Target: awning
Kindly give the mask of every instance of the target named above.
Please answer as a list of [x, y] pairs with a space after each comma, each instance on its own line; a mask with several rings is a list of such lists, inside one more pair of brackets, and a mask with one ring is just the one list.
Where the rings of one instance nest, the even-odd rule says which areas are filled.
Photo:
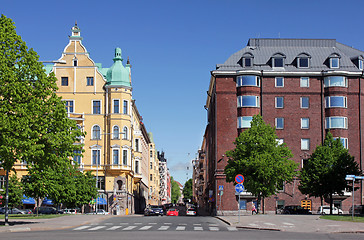
[[52, 200], [45, 198], [42, 203], [42, 205], [53, 205], [53, 204]]
[[107, 205], [107, 201], [103, 198], [99, 197], [97, 199], [97, 204], [100, 205]]
[[35, 204], [36, 203], [34, 199], [29, 197], [29, 198], [24, 195], [23, 196], [22, 203], [25, 204]]

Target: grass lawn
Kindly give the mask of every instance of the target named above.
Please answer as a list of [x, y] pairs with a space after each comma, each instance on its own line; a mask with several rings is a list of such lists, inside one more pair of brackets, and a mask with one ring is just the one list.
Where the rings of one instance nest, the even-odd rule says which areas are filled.
[[[42, 219], [55, 218], [68, 215], [69, 214], [50, 214], [38, 215], [38, 217], [37, 218], [36, 214], [10, 214], [9, 217], [9, 219]], [[0, 219], [5, 219], [5, 215], [3, 213], [1, 216], [0, 214]]]
[[354, 218], [352, 221], [352, 216], [350, 215], [324, 215], [320, 217], [320, 219], [333, 220], [337, 221], [341, 221], [358, 222], [364, 222], [364, 217], [362, 216], [354, 216]]

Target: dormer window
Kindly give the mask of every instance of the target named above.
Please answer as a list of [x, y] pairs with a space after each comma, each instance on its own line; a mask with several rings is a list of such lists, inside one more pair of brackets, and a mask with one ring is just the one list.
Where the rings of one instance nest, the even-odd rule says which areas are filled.
[[278, 53], [272, 56], [272, 67], [275, 68], [283, 68], [284, 66], [284, 59], [286, 57], [282, 54]]
[[330, 58], [330, 68], [339, 68], [339, 58], [335, 57], [336, 58]]
[[363, 70], [363, 61], [364, 60], [360, 59], [358, 61], [358, 66], [359, 70]]
[[242, 56], [241, 61], [241, 66], [244, 67], [252, 67], [253, 65], [253, 55], [250, 53], [246, 53]]
[[298, 59], [298, 68], [308, 68], [309, 66], [309, 58], [307, 57], [301, 57], [299, 58]]

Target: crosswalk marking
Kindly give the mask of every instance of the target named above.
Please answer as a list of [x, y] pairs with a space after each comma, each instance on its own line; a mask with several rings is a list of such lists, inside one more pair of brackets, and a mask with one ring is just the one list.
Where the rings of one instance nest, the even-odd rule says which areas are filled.
[[113, 231], [111, 230], [115, 230], [122, 227], [123, 226], [114, 226], [112, 227], [111, 227], [105, 230]]
[[91, 227], [87, 225], [83, 226], [81, 226], [74, 229], [72, 229], [78, 231], [76, 230], [81, 230]]
[[184, 226], [177, 226], [176, 230], [179, 231], [184, 231], [186, 227]]
[[158, 230], [163, 230], [161, 231], [166, 230], [170, 227], [168, 226], [160, 226], [162, 227], [158, 228]]
[[140, 230], [147, 230], [151, 228], [153, 226], [144, 226], [139, 229]]
[[127, 227], [121, 230], [125, 231], [130, 230], [131, 230], [137, 227], [135, 226], [129, 226]]
[[239, 230], [235, 227], [227, 227], [228, 231], [237, 231]]
[[196, 227], [195, 225], [194, 230], [197, 231], [203, 231], [203, 228], [201, 227]]
[[209, 230], [212, 231], [219, 231], [219, 228], [217, 227], [209, 227]]
[[97, 226], [95, 227], [87, 229], [90, 231], [93, 231], [101, 229], [107, 227], [105, 226]]

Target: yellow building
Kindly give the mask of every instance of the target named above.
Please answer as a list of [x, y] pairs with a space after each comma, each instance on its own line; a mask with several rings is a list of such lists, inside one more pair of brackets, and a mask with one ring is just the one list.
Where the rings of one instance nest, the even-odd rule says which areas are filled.
[[94, 63], [86, 49], [83, 45], [79, 27], [76, 24], [72, 29], [72, 34], [69, 38], [69, 43], [65, 48], [60, 59], [51, 68], [58, 80], [59, 89], [57, 93], [65, 102], [69, 118], [76, 120], [79, 126], [87, 134], [83, 140], [84, 148], [83, 157], [73, 158], [79, 163], [81, 171], [90, 171], [97, 176], [99, 192], [98, 204], [93, 208], [103, 208], [114, 214], [123, 215], [142, 211], [147, 203], [148, 195], [149, 149], [151, 142], [133, 99], [131, 81], [131, 67], [129, 60], [123, 65], [122, 53], [120, 48], [115, 48], [114, 63], [110, 68], [102, 68], [101, 64]]
[[158, 156], [152, 134], [152, 133], [149, 133], [149, 137], [151, 141], [149, 145], [149, 160], [150, 158], [149, 165], [149, 170], [148, 175], [149, 173], [149, 195], [148, 204], [153, 205], [159, 205], [161, 204], [160, 193], [160, 183], [159, 162]]

